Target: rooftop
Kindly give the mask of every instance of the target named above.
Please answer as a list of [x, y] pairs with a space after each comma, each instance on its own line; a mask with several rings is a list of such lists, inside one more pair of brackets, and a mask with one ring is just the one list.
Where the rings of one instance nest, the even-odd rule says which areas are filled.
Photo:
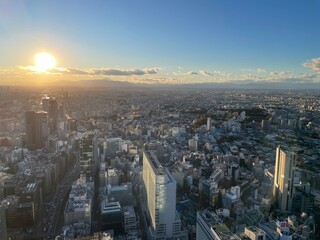
[[230, 230], [214, 212], [211, 212], [207, 210], [202, 211], [198, 212], [198, 216], [200, 216], [205, 224], [207, 225], [208, 229], [212, 229], [210, 230], [214, 233], [212, 234], [216, 234], [223, 240], [238, 239], [240, 238], [233, 234], [232, 233]]

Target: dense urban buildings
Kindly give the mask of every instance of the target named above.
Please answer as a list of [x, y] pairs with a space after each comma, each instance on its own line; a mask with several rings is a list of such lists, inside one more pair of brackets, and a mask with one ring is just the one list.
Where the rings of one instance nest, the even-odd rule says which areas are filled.
[[[151, 89], [145, 90], [137, 89], [69, 90], [67, 95], [53, 89], [44, 93], [39, 90], [30, 94], [26, 89], [10, 88], [7, 94], [8, 104], [1, 106], [0, 110], [4, 115], [0, 125], [1, 131], [0, 196], [1, 238], [8, 236], [20, 239], [58, 238], [63, 239], [95, 239], [102, 236], [108, 239], [293, 239], [318, 239], [320, 191], [319, 170], [319, 103], [317, 91], [298, 91], [291, 93], [281, 91], [263, 92], [248, 90], [207, 90]], [[57, 115], [57, 131], [50, 131], [48, 115], [43, 108], [48, 98], [66, 108]], [[15, 102], [16, 108], [8, 108], [10, 101]], [[15, 99], [18, 91], [21, 100]]]
[[250, 240], [320, 240], [320, 54], [320, 0], [292, 1], [288, 0], [248, 1], [158, 1], [143, 0], [131, 1], [103, 0], [83, 1], [19, 1], [0, 0], [0, 240]]

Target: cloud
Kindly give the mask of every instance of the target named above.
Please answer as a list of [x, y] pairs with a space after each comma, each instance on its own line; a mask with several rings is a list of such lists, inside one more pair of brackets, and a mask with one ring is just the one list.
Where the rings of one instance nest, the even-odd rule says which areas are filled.
[[266, 73], [266, 70], [261, 68], [257, 68], [256, 71], [258, 73]]
[[301, 77], [305, 79], [312, 79], [317, 77], [317, 74], [302, 74], [302, 76]]
[[312, 59], [307, 61], [304, 63], [303, 64], [304, 67], [312, 69], [315, 72], [320, 73], [320, 58], [312, 58]]
[[282, 72], [277, 71], [274, 71], [270, 72], [270, 75], [275, 76], [280, 76], [278, 77], [285, 76], [292, 74], [292, 72], [288, 71], [280, 71]]
[[186, 73], [189, 75], [198, 75], [199, 73], [194, 71], [190, 71]]
[[21, 66], [17, 68], [20, 69], [34, 73], [56, 74], [65, 75], [93, 75], [114, 76], [132, 76], [136, 75], [139, 76], [149, 74], [157, 74], [160, 70], [160, 68], [154, 68], [134, 69], [118, 69], [114, 68], [94, 69], [84, 70], [72, 68], [67, 68], [57, 67], [49, 69], [44, 72], [39, 72], [36, 66]]
[[204, 76], [213, 76], [214, 74], [214, 73], [203, 70], [199, 71], [200, 74]]

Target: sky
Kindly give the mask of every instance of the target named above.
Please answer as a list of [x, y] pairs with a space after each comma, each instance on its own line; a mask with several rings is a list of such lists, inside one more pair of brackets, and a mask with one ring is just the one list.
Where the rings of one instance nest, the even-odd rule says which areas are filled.
[[[35, 81], [45, 83], [50, 81], [104, 79], [144, 83], [159, 83], [182, 84], [208, 82], [271, 82], [320, 83], [320, 1], [316, 0], [303, 1], [299, 0], [244, 0], [240, 1], [230, 0], [203, 0], [199, 1], [183, 0], [163, 0], [159, 1], [141, 0], [85, 0], [54, 0], [27, 0], [0, 0], [0, 83], [15, 84], [31, 84]], [[40, 71], [34, 62], [34, 55], [40, 52], [46, 52], [55, 57], [56, 66]]]

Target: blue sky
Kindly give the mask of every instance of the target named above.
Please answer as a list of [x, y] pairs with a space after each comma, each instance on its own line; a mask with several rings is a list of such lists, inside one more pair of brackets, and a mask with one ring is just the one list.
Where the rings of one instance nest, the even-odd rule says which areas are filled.
[[[62, 1], [58, 0], [52, 1], [20, 1], [0, 0], [0, 69], [6, 69], [6, 74], [2, 73], [1, 78], [13, 78], [16, 69], [20, 75], [29, 68], [21, 68], [33, 64], [33, 56], [40, 51], [46, 51], [54, 55], [61, 70], [54, 71], [54, 78], [105, 78], [134, 81], [155, 78], [160, 82], [169, 79], [180, 82], [224, 81], [252, 79], [264, 81], [268, 80], [307, 77], [309, 81], [319, 81], [320, 55], [320, 1], [252, 0], [233, 1], [229, 0], [218, 1], [210, 0], [197, 1], [179, 0], [164, 0], [160, 1], [140, 0], [86, 1], [78, 0]], [[101, 74], [101, 70], [123, 70], [125, 74], [113, 75], [112, 71], [102, 72], [108, 74]], [[130, 75], [132, 69], [146, 72]], [[149, 74], [150, 71], [142, 69], [157, 69], [156, 73]], [[81, 70], [81, 74], [75, 74], [74, 69]]]

